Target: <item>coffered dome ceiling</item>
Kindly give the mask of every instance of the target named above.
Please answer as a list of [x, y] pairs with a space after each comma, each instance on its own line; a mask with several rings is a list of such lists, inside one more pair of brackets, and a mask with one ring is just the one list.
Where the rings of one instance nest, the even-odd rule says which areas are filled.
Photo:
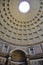
[[18, 10], [18, 6], [20, 2], [20, 0], [0, 0], [0, 39], [1, 39], [9, 43], [11, 43], [17, 45], [28, 45], [35, 44], [43, 42], [43, 0], [26, 0], [29, 1], [30, 5], [30, 11], [29, 12], [24, 14], [22, 13]]

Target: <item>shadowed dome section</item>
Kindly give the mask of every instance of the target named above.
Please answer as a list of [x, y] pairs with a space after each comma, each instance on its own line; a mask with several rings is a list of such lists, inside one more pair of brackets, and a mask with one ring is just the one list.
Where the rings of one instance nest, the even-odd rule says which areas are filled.
[[27, 60], [26, 56], [24, 52], [20, 50], [16, 50], [12, 52], [12, 60], [15, 62], [19, 62], [24, 63], [21, 65], [27, 65]]
[[12, 59], [14, 59], [14, 61], [25, 61], [26, 57], [25, 53], [22, 51], [20, 50], [16, 50], [12, 52]]

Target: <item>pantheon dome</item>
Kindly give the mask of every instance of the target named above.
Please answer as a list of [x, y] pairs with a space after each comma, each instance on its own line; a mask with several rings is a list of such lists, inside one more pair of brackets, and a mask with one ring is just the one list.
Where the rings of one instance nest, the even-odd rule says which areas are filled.
[[[41, 65], [41, 63], [42, 63], [42, 65], [43, 65], [43, 63], [42, 62], [43, 62], [42, 58], [43, 59], [43, 0], [0, 0], [0, 60], [1, 60], [1, 56], [2, 58], [7, 58], [7, 60], [6, 61], [9, 60], [8, 64], [5, 65], [10, 65], [11, 62], [11, 65], [13, 65], [13, 64], [16, 65], [17, 64], [17, 65], [20, 65], [20, 61], [22, 63], [24, 62], [24, 64], [21, 64], [21, 65], [26, 65], [29, 64], [29, 65], [33, 65], [32, 63], [34, 58], [36, 62], [36, 59], [41, 59], [42, 60], [42, 62], [40, 62], [39, 64], [36, 64], [36, 65], [39, 65], [40, 64]], [[26, 57], [23, 59], [23, 57]], [[9, 60], [9, 58], [11, 59]], [[26, 58], [27, 60], [25, 60]], [[7, 55], [7, 54], [9, 54]], [[23, 55], [23, 54], [25, 54]], [[1, 61], [0, 62], [1, 63]], [[16, 62], [16, 61], [18, 61]], [[25, 62], [27, 62], [25, 63]], [[26, 64], [26, 63], [28, 63]], [[8, 57], [7, 57], [8, 56]], [[18, 59], [17, 59], [18, 58]], [[22, 59], [22, 60], [21, 60]], [[23, 61], [22, 60], [23, 60]], [[32, 61], [31, 61], [32, 60]], [[36, 63], [37, 63], [37, 62]], [[34, 65], [35, 65], [35, 64]]]

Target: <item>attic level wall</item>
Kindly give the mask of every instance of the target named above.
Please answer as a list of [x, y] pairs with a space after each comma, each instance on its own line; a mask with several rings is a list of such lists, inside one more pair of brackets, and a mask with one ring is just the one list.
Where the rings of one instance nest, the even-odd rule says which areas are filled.
[[28, 55], [33, 55], [41, 53], [43, 53], [43, 43], [35, 45], [29, 46], [17, 46], [10, 44], [7, 43], [1, 40], [0, 41], [0, 52], [6, 53], [10, 53], [14, 50], [18, 50], [17, 49], [24, 51], [26, 55], [27, 53], [27, 55], [30, 54]]

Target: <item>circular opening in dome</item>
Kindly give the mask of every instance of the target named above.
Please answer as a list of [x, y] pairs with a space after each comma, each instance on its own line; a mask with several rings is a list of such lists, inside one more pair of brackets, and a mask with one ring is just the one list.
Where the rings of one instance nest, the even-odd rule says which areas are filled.
[[25, 1], [21, 1], [23, 2], [20, 2], [19, 6], [19, 10], [21, 13], [25, 13], [29, 12], [30, 8], [30, 6], [29, 2]]

